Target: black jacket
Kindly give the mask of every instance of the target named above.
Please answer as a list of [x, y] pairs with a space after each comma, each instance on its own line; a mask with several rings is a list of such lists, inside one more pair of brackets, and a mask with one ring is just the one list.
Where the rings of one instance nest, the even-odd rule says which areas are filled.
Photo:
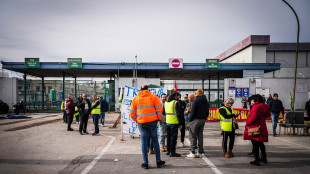
[[278, 99], [276, 100], [272, 100], [269, 105], [271, 113], [279, 114], [281, 111], [283, 115], [284, 113], [284, 108], [282, 103], [280, 99], [279, 101]]
[[308, 118], [310, 115], [310, 100], [308, 101], [307, 101], [305, 105], [305, 109], [307, 112]]
[[91, 103], [89, 99], [86, 99], [86, 101], [88, 104], [89, 109], [87, 110], [85, 110], [85, 103], [82, 103], [83, 99], [81, 100], [79, 100], [78, 109], [79, 107], [79, 113], [83, 115], [86, 115], [84, 114], [89, 115], [90, 113], [92, 108], [91, 107]]
[[193, 121], [195, 119], [202, 119], [206, 120], [209, 114], [209, 105], [208, 100], [207, 100], [205, 95], [198, 95], [195, 100], [194, 100], [192, 105], [191, 112], [189, 119], [189, 122]]
[[271, 96], [270, 98], [268, 98], [266, 103], [268, 104], [266, 105], [270, 105], [270, 101], [271, 103], [273, 99]]
[[186, 108], [186, 102], [182, 100], [179, 100], [177, 104], [179, 104], [179, 106], [180, 112], [179, 110], [180, 114], [180, 120], [178, 121], [182, 122], [179, 124], [184, 125], [185, 125], [184, 112]]

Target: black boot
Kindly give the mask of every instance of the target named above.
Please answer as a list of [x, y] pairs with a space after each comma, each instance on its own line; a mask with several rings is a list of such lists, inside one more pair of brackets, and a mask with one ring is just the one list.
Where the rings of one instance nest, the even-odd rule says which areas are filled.
[[148, 164], [143, 163], [141, 166], [142, 168], [147, 169], [149, 168]]
[[250, 164], [260, 166], [260, 161], [257, 159], [253, 160], [255, 161], [250, 161]]
[[267, 163], [267, 159], [266, 154], [261, 154], [260, 162], [264, 163], [265, 165]]
[[157, 162], [157, 168], [160, 168], [164, 166], [165, 162], [166, 161], [159, 161], [161, 162]]

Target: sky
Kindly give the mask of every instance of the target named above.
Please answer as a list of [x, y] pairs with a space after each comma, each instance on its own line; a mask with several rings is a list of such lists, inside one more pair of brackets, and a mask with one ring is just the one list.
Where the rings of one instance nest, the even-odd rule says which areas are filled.
[[[297, 25], [295, 16], [286, 4], [280, 0], [143, 0], [6, 0], [0, 0], [0, 61], [23, 62], [25, 57], [39, 57], [41, 62], [66, 62], [67, 58], [83, 58], [83, 62], [134, 62], [136, 54], [139, 62], [168, 62], [168, 58], [183, 58], [185, 63], [196, 62], [204, 63], [206, 58], [214, 58], [250, 35], [270, 35], [271, 42], [296, 42]], [[300, 42], [310, 42], [310, 0], [286, 0], [291, 4], [298, 14], [301, 26], [300, 35]]]

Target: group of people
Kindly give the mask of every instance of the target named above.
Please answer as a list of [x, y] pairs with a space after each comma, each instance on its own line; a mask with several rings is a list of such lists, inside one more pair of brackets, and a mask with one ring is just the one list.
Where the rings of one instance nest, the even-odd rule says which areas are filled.
[[87, 94], [81, 94], [79, 98], [75, 101], [73, 100], [73, 96], [69, 95], [67, 100], [63, 101], [61, 105], [61, 109], [63, 112], [63, 119], [64, 123], [67, 123], [67, 131], [72, 131], [74, 130], [70, 127], [73, 121], [73, 117], [76, 117], [76, 121], [79, 125], [79, 131], [80, 135], [89, 134], [87, 131], [87, 126], [90, 114], [91, 116], [92, 114], [93, 123], [95, 127], [95, 131], [92, 135], [94, 136], [99, 134], [99, 119], [101, 120], [101, 124], [103, 127], [105, 118], [105, 114], [108, 110], [108, 106], [107, 102], [102, 98], [104, 97], [99, 97], [95, 95], [93, 95], [93, 99], [92, 103], [87, 97]]
[[[171, 90], [170, 95], [162, 94], [160, 100], [156, 95], [149, 93], [147, 85], [143, 85], [140, 92], [132, 101], [129, 112], [132, 119], [138, 123], [141, 136], [142, 151], [143, 161], [142, 168], [148, 169], [148, 147], [151, 145], [154, 149], [158, 168], [163, 167], [166, 162], [161, 160], [160, 151], [164, 152], [171, 157], [180, 157], [181, 155], [176, 153], [176, 149], [178, 133], [179, 128], [181, 132], [181, 146], [184, 147], [184, 141], [185, 131], [188, 126], [190, 143], [190, 152], [186, 157], [191, 158], [204, 157], [203, 140], [203, 133], [205, 122], [209, 114], [209, 104], [202, 89], [197, 90], [194, 94], [185, 95], [182, 102], [180, 93]], [[277, 102], [273, 102], [268, 106], [261, 95], [251, 95], [250, 113], [247, 119], [244, 134], [244, 140], [251, 140], [252, 146], [252, 151], [248, 155], [254, 155], [255, 159], [250, 164], [259, 166], [261, 162], [267, 164], [267, 157], [264, 142], [268, 142], [268, 133], [266, 123], [266, 119], [272, 115], [273, 106]], [[234, 157], [233, 149], [235, 137], [235, 132], [236, 126], [235, 119], [241, 113], [235, 113], [232, 107], [234, 100], [231, 98], [227, 98], [222, 106], [219, 110], [221, 131], [223, 136], [222, 145], [224, 158], [229, 158]], [[249, 134], [251, 129], [256, 127], [260, 127], [260, 131], [258, 135]], [[157, 125], [159, 125], [160, 135], [158, 143], [157, 130]], [[276, 100], [277, 94], [275, 94], [273, 100]], [[227, 147], [229, 137], [229, 147]], [[258, 154], [260, 149], [261, 155]]]

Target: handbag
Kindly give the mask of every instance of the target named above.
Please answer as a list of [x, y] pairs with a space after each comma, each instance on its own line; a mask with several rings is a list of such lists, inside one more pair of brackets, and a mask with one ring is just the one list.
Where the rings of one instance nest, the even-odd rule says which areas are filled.
[[259, 124], [257, 127], [249, 128], [249, 125], [248, 128], [248, 136], [256, 136], [260, 134], [260, 108], [258, 108], [258, 112]]
[[239, 129], [239, 127], [238, 123], [234, 122], [235, 124], [235, 129]]

